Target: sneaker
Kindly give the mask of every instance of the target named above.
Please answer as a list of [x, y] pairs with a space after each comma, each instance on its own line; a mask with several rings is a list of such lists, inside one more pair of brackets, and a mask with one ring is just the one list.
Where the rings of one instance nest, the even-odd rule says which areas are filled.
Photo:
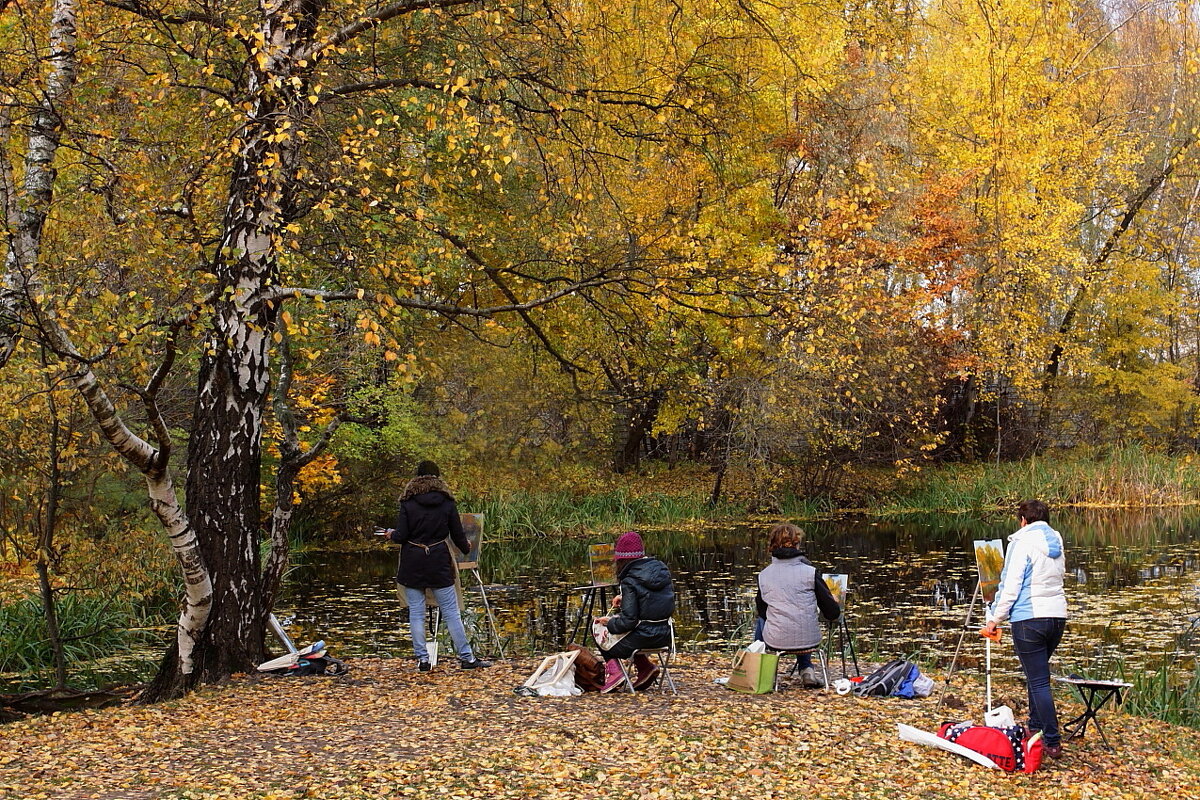
[[430, 661], [426, 660], [419, 660], [417, 667], [419, 672], [427, 672], [431, 671], [432, 667]]
[[493, 666], [492, 662], [491, 662], [474, 657], [470, 660], [464, 659], [460, 659], [460, 669], [474, 669], [487, 668]]
[[1056, 745], [1045, 745], [1043, 751], [1045, 755], [1056, 760], [1061, 758], [1063, 754], [1063, 749], [1061, 744]]
[[817, 688], [822, 685], [816, 675], [814, 667], [804, 668], [800, 673], [799, 678], [801, 685], [807, 688]]
[[604, 661], [604, 682], [600, 690], [603, 693], [609, 693], [620, 687], [625, 685], [625, 677], [619, 661], [615, 658]]

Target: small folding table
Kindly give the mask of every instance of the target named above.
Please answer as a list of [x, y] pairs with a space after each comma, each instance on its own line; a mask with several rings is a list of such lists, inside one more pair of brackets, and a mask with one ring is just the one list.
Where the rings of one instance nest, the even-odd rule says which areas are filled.
[[1118, 705], [1121, 701], [1121, 692], [1132, 687], [1131, 683], [1108, 680], [1093, 680], [1072, 676], [1070, 677], [1055, 677], [1055, 680], [1074, 687], [1085, 705], [1084, 712], [1072, 720], [1061, 725], [1063, 732], [1067, 734], [1063, 741], [1069, 741], [1077, 736], [1083, 736], [1089, 720], [1092, 721], [1105, 747], [1113, 749], [1104, 735], [1097, 713], [1112, 699]]

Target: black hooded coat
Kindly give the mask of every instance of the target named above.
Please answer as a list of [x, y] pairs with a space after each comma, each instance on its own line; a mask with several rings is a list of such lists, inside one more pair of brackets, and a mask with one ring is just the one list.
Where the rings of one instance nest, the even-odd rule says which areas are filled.
[[450, 540], [464, 553], [471, 549], [463, 529], [455, 501], [446, 484], [437, 476], [418, 476], [408, 484], [403, 492], [391, 540], [402, 545], [396, 579], [402, 586], [418, 589], [437, 589], [454, 585], [456, 577], [453, 554], [449, 545]]
[[621, 605], [618, 613], [610, 617], [606, 627], [613, 633], [629, 633], [608, 651], [601, 651], [604, 658], [626, 657], [636, 649], [663, 647], [670, 645], [670, 620], [675, 610], [675, 595], [671, 575], [666, 565], [658, 559], [643, 556], [624, 566], [618, 578], [620, 586]]

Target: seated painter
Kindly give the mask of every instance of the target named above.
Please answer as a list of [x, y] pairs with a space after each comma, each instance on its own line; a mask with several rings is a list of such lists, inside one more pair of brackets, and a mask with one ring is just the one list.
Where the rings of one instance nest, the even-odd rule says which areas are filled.
[[[758, 616], [764, 620], [761, 630], [757, 635], [770, 649], [783, 651], [812, 650], [820, 646], [823, 636], [819, 617], [834, 621], [840, 616], [841, 610], [818, 570], [809, 562], [802, 549], [805, 533], [795, 525], [782, 523], [773, 527], [770, 533], [769, 550], [773, 561], [758, 574], [758, 593], [756, 599]], [[809, 652], [798, 655], [801, 683], [806, 686], [819, 686]]]
[[[611, 692], [624, 681], [618, 658], [627, 658], [636, 650], [671, 646], [670, 620], [676, 606], [671, 573], [662, 561], [646, 556], [642, 539], [638, 533], [630, 531], [619, 536], [614, 549], [615, 569], [621, 593], [614, 600], [611, 615], [596, 618], [595, 623], [614, 636], [597, 636], [605, 664], [605, 681], [601, 692]], [[635, 673], [634, 689], [648, 688], [658, 676], [659, 667], [644, 655], [638, 654], [634, 659]]]

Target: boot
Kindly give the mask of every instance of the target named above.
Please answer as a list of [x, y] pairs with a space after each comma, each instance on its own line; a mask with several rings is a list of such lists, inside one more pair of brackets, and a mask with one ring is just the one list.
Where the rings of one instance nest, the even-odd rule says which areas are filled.
[[659, 674], [660, 668], [651, 661], [646, 655], [639, 653], [633, 657], [633, 663], [636, 669], [636, 675], [633, 682], [635, 690], [642, 690], [650, 687]]
[[601, 693], [608, 693], [620, 687], [624, 682], [624, 676], [618, 661], [616, 658], [605, 661], [605, 681], [601, 689]]

